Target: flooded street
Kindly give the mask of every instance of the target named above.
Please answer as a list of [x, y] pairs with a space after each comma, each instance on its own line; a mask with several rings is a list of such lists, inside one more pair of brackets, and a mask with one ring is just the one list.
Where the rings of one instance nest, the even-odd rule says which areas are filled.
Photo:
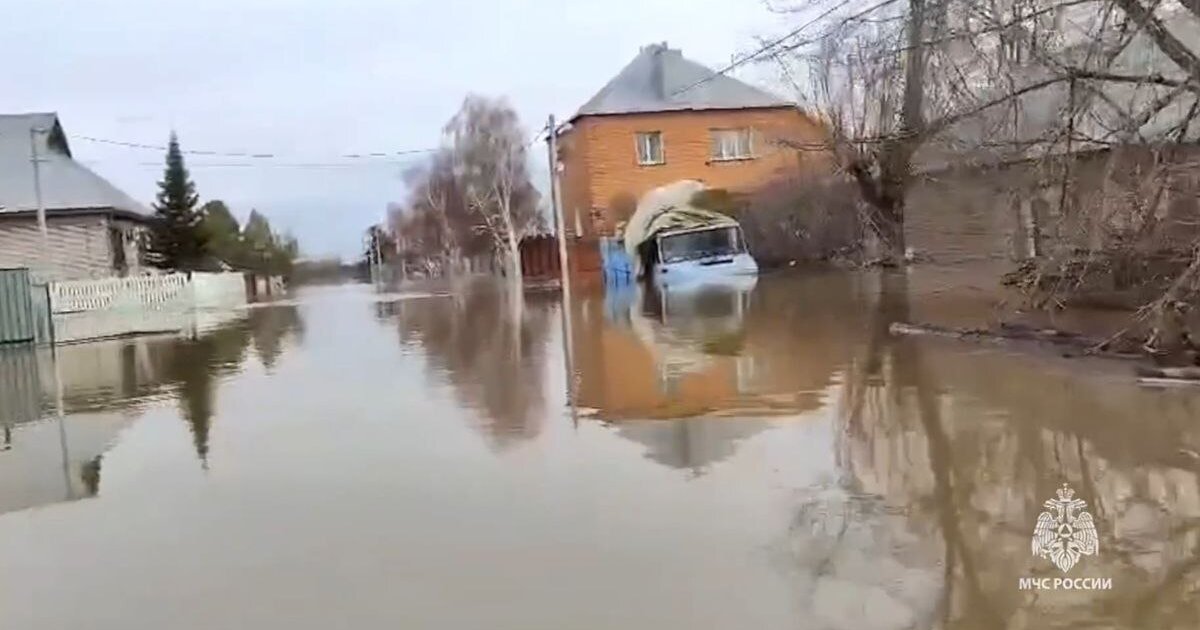
[[[451, 295], [375, 294], [362, 285], [301, 290], [293, 301], [252, 308], [202, 326], [191, 338], [144, 338], [63, 347], [56, 364], [43, 354], [0, 352], [0, 627], [17, 629], [434, 628], [1196, 628], [1200, 613], [1200, 391], [1139, 388], [1126, 364], [1093, 364], [944, 341], [888, 338], [886, 324], [932, 308], [925, 297], [881, 291], [878, 277], [829, 273], [761, 278], [756, 285], [656, 294], [637, 288], [575, 296], [566, 336], [557, 293], [529, 293], [520, 301], [487, 286]], [[1070, 577], [1112, 578], [1109, 590], [1022, 590], [1019, 579], [1063, 576], [1050, 561], [1029, 553], [1038, 515], [1066, 482], [1094, 518], [1100, 549], [1070, 570]]]

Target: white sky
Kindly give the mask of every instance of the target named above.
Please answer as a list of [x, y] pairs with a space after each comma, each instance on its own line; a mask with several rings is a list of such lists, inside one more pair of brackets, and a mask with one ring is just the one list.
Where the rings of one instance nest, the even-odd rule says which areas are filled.
[[[355, 163], [341, 156], [436, 146], [441, 127], [468, 92], [508, 96], [532, 134], [549, 113], [569, 115], [650, 42], [666, 41], [691, 58], [716, 68], [756, 46], [754, 38], [787, 31], [788, 18], [771, 13], [760, 0], [192, 0], [8, 0], [0, 26], [0, 112], [57, 111], [69, 136], [85, 136], [161, 145], [174, 126], [185, 149], [276, 154], [275, 160], [188, 156], [201, 199], [223, 198], [243, 219], [254, 207], [297, 235], [306, 254], [356, 256], [364, 227], [383, 217], [386, 203], [403, 199], [403, 163], [375, 158], [360, 166], [295, 168], [272, 163]], [[161, 152], [108, 146], [70, 137], [75, 157], [147, 205], [153, 198], [162, 163]], [[769, 74], [752, 68], [740, 78]], [[202, 166], [253, 163], [259, 166]], [[545, 160], [540, 142], [535, 157]]]

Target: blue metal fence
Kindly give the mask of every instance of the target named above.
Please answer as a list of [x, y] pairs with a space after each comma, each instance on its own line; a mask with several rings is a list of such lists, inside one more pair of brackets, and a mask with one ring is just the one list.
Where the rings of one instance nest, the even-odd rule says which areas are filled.
[[619, 238], [606, 237], [600, 239], [599, 249], [601, 254], [603, 274], [606, 284], [628, 284], [634, 280], [634, 271], [632, 261], [625, 250], [623, 240]]

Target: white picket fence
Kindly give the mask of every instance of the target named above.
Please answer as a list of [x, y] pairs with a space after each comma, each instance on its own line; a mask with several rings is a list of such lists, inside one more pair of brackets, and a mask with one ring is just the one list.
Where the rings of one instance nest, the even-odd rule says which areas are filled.
[[171, 274], [56, 282], [50, 285], [51, 311], [56, 314], [116, 310], [143, 310], [211, 308], [238, 306], [246, 303], [246, 288], [243, 274], [234, 273], [173, 273]]
[[175, 306], [185, 307], [191, 291], [189, 278], [182, 273], [154, 276], [144, 276], [56, 282], [50, 285], [51, 309], [54, 314], [123, 309], [159, 309]]
[[56, 342], [71, 342], [135, 334], [173, 332], [185, 329], [196, 311], [236, 308], [247, 304], [247, 291], [244, 276], [238, 273], [174, 273], [161, 275], [56, 282], [50, 285], [50, 297]]

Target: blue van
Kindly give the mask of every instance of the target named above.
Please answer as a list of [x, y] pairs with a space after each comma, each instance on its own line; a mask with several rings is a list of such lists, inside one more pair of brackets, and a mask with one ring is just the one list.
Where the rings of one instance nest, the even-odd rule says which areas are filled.
[[747, 250], [740, 226], [731, 220], [722, 224], [660, 231], [641, 248], [642, 266], [660, 286], [681, 284], [733, 276], [756, 276], [759, 270], [757, 263]]

